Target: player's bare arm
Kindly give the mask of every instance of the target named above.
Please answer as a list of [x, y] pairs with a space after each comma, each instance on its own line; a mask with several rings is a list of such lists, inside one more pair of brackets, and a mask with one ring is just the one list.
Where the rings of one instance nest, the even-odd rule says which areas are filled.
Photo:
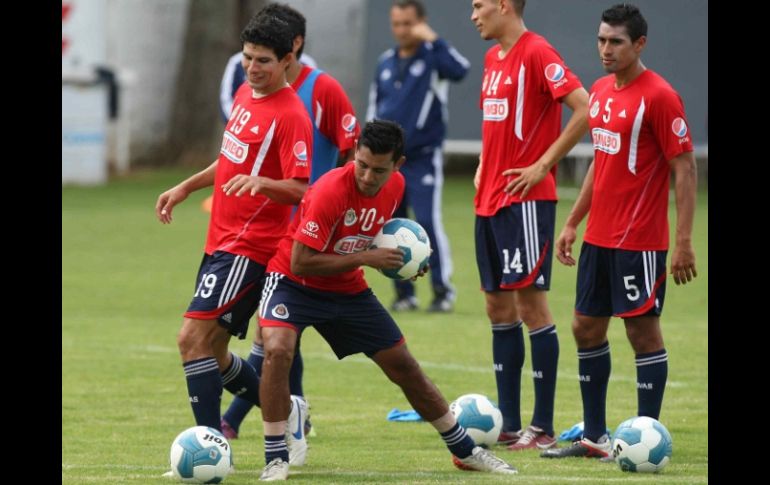
[[258, 193], [265, 195], [276, 203], [288, 205], [295, 205], [299, 203], [307, 188], [307, 179], [287, 179], [277, 180], [266, 177], [258, 176], [250, 176], [243, 174], [238, 174], [222, 185], [222, 189], [228, 196], [233, 195], [239, 197], [248, 192], [252, 197]]
[[594, 177], [594, 164], [592, 160], [589, 166], [580, 192], [568, 216], [556, 242], [556, 258], [563, 264], [567, 266], [574, 266], [577, 262], [572, 255], [572, 248], [577, 236], [577, 228], [589, 211], [591, 206]]
[[157, 217], [161, 223], [168, 224], [172, 222], [172, 213], [173, 207], [183, 201], [193, 192], [202, 188], [210, 186], [214, 184], [217, 163], [216, 159], [209, 167], [197, 173], [170, 189], [161, 194], [157, 200], [155, 208]]
[[378, 248], [345, 255], [322, 253], [299, 242], [294, 240], [292, 251], [291, 262], [291, 271], [298, 276], [321, 276], [341, 273], [353, 270], [361, 266], [368, 266], [378, 269], [395, 269], [403, 265], [403, 252], [396, 248]]
[[697, 175], [696, 162], [692, 151], [681, 154], [670, 161], [675, 180], [675, 197], [677, 214], [675, 247], [672, 255], [671, 270], [676, 285], [689, 283], [697, 275], [694, 251], [692, 245], [692, 232], [695, 208], [697, 184]]
[[521, 190], [521, 198], [525, 197], [532, 188], [543, 180], [551, 169], [571, 150], [588, 130], [588, 94], [584, 88], [580, 87], [571, 92], [563, 98], [563, 102], [572, 110], [572, 115], [561, 134], [536, 162], [527, 167], [510, 169], [503, 171], [502, 176], [508, 176], [519, 175], [503, 188], [507, 194], [512, 195]]
[[483, 161], [483, 152], [479, 154], [479, 161], [474, 177], [473, 181], [475, 189], [479, 190], [478, 189], [480, 182], [482, 165]]

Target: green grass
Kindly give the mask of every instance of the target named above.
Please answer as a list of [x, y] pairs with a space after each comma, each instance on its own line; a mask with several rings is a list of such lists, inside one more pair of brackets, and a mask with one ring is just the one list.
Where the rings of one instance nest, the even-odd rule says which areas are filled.
[[[175, 342], [182, 315], [191, 296], [205, 236], [207, 217], [199, 208], [205, 193], [196, 193], [175, 210], [173, 224], [163, 227], [153, 216], [157, 194], [190, 172], [174, 170], [153, 173], [141, 173], [101, 188], [62, 188], [62, 480], [63, 484], [165, 483], [169, 446], [178, 432], [194, 424]], [[498, 453], [520, 469], [517, 478], [505, 478], [461, 472], [452, 467], [448, 453], [434, 430], [427, 423], [390, 423], [384, 418], [391, 408], [410, 408], [403, 396], [366, 357], [354, 356], [339, 362], [315, 331], [306, 331], [302, 344], [305, 366], [305, 386], [318, 436], [310, 439], [308, 465], [291, 474], [291, 481], [309, 483], [479, 483], [518, 481], [545, 483], [706, 483], [708, 471], [708, 239], [708, 193], [700, 193], [694, 238], [699, 275], [693, 283], [677, 287], [670, 278], [662, 323], [669, 356], [669, 380], [661, 419], [674, 437], [674, 459], [659, 476], [621, 473], [615, 466], [591, 460], [542, 460], [535, 451], [512, 453], [500, 448]], [[455, 313], [437, 316], [421, 312], [396, 316], [412, 351], [448, 400], [473, 391], [497, 398], [491, 363], [491, 335], [478, 282], [473, 239], [472, 185], [469, 177], [448, 179], [444, 196], [444, 221], [452, 247], [458, 298]], [[576, 270], [554, 262], [550, 303], [559, 331], [561, 349], [555, 418], [557, 433], [582, 420], [574, 341], [570, 332]], [[610, 330], [613, 366], [608, 398], [608, 424], [613, 427], [636, 412], [634, 359], [620, 320], [613, 320]], [[237, 471], [225, 480], [230, 484], [254, 483], [263, 464], [261, 414], [255, 410], [244, 421], [240, 439], [232, 443]], [[533, 395], [527, 356], [522, 389], [522, 418], [525, 423], [531, 418]], [[390, 303], [393, 293], [388, 279], [370, 270], [368, 280], [385, 305]], [[557, 215], [557, 234], [577, 192], [563, 189]], [[423, 307], [430, 301], [427, 277], [417, 285]], [[250, 345], [248, 341], [232, 341], [231, 348], [245, 356]], [[225, 392], [223, 407], [230, 403], [230, 396]]]

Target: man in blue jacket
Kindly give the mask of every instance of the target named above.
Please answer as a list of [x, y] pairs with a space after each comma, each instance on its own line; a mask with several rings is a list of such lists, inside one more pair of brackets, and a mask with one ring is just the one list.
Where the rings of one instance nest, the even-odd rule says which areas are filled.
[[[370, 89], [367, 121], [376, 118], [396, 121], [404, 128], [406, 135], [405, 163], [400, 169], [406, 180], [406, 190], [400, 207], [394, 217], [406, 217], [407, 207], [411, 207], [415, 218], [427, 231], [433, 250], [430, 261], [434, 298], [427, 310], [433, 312], [447, 312], [452, 310], [455, 297], [454, 289], [450, 282], [452, 267], [448, 240], [444, 231], [441, 213], [441, 199], [443, 183], [443, 158], [442, 147], [446, 134], [449, 81], [460, 81], [467, 73], [471, 63], [441, 37], [426, 23], [425, 8], [419, 0], [395, 0], [390, 11], [392, 33], [398, 45], [384, 52], [379, 59], [374, 80]], [[412, 281], [396, 281], [396, 300], [390, 308], [394, 311], [414, 310], [419, 306]]]

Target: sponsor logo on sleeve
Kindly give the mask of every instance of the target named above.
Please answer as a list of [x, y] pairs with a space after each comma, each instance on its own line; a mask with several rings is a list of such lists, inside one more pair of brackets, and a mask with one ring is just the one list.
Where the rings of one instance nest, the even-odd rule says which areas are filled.
[[241, 142], [233, 135], [229, 132], [225, 130], [220, 153], [234, 163], [239, 164], [243, 163], [246, 159], [248, 154], [248, 144]]
[[305, 225], [301, 230], [302, 233], [306, 235], [315, 239], [318, 239], [318, 235], [316, 234], [319, 228], [319, 226], [316, 222], [312, 221], [308, 221]]
[[486, 121], [502, 121], [506, 119], [509, 111], [507, 98], [500, 99], [490, 98], [485, 98], [483, 104], [483, 119]]
[[600, 128], [594, 128], [592, 131], [592, 140], [594, 149], [613, 155], [618, 153], [621, 148], [621, 139], [619, 134]]
[[682, 138], [687, 134], [688, 129], [685, 121], [682, 117], [678, 117], [673, 120], [672, 125], [672, 131], [677, 137]]
[[355, 128], [356, 124], [356, 118], [352, 114], [346, 113], [342, 118], [342, 127], [347, 133], [352, 133]]
[[553, 83], [554, 89], [559, 87], [567, 82], [567, 78], [565, 76], [565, 71], [564, 67], [557, 63], [552, 63], [547, 65], [545, 69], [545, 75], [548, 80]]
[[300, 140], [296, 142], [293, 148], [293, 153], [297, 160], [303, 162], [307, 162], [307, 147], [305, 142]]

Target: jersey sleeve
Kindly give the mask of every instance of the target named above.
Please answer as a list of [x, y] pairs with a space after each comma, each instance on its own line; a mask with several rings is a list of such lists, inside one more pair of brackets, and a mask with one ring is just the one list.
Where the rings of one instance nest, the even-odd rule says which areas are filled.
[[339, 191], [329, 184], [322, 184], [316, 183], [308, 189], [300, 204], [299, 211], [300, 220], [292, 239], [320, 252], [323, 252], [329, 244], [339, 219], [344, 211], [344, 200], [340, 195]]
[[682, 153], [693, 151], [693, 146], [685, 113], [683, 103], [680, 96], [675, 91], [666, 89], [659, 89], [650, 104], [650, 120], [653, 133], [663, 152], [668, 162]]
[[296, 110], [288, 110], [282, 114], [281, 119], [277, 124], [274, 136], [278, 145], [279, 156], [281, 163], [283, 178], [309, 179], [310, 173], [310, 161], [312, 157], [312, 126], [306, 111], [302, 108], [301, 112]]
[[582, 87], [582, 83], [576, 74], [571, 71], [559, 54], [550, 44], [542, 44], [535, 52], [533, 56], [533, 66], [537, 71], [545, 89], [550, 93], [552, 99], [559, 100], [576, 89]]
[[[319, 122], [319, 131], [331, 141], [338, 149], [342, 153], [354, 147], [360, 132], [360, 127], [350, 100], [339, 82], [327, 74], [322, 74], [317, 79], [313, 94], [314, 111]], [[318, 109], [320, 105], [320, 120]]]
[[456, 81], [462, 80], [466, 75], [471, 66], [469, 61], [444, 39], [438, 37], [432, 44], [433, 52], [435, 56], [436, 64], [440, 78]]

